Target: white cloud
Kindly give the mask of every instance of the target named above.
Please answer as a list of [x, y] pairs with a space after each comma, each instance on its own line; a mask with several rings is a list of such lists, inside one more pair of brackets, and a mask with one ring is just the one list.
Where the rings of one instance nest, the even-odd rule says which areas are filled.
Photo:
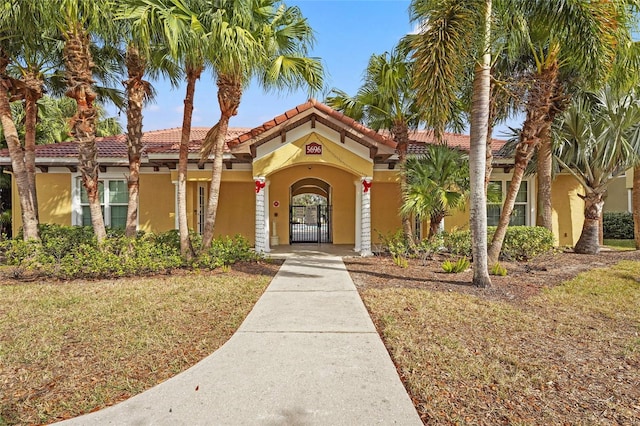
[[156, 104], [152, 104], [145, 107], [145, 111], [156, 112], [161, 110], [161, 107], [158, 105]]

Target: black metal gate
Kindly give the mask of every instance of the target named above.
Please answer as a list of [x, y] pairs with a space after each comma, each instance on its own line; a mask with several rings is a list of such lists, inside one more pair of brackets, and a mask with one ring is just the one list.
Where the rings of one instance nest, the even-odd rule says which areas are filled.
[[304, 206], [298, 205], [290, 206], [290, 228], [289, 237], [290, 243], [332, 243], [331, 222], [331, 206], [325, 205], [310, 205]]

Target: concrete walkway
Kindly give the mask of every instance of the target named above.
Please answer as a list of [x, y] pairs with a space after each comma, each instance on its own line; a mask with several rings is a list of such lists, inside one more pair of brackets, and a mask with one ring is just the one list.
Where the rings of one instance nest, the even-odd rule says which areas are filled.
[[303, 251], [289, 256], [278, 273], [234, 336], [217, 351], [188, 370], [149, 390], [117, 405], [91, 414], [63, 422], [68, 425], [348, 425], [418, 425], [422, 424], [398, 376], [394, 366], [372, 322], [340, 257], [309, 251]]

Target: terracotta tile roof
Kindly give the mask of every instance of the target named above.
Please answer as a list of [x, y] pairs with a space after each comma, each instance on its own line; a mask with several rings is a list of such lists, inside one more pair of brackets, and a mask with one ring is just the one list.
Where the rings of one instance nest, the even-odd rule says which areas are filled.
[[[149, 153], [177, 153], [179, 150], [179, 145], [181, 137], [181, 128], [171, 128], [171, 129], [148, 131], [143, 134], [142, 142], [144, 147], [142, 152]], [[123, 134], [119, 135], [96, 138], [96, 144], [98, 148], [98, 156], [104, 158], [127, 158], [127, 150], [126, 135]], [[38, 145], [36, 148], [36, 154], [37, 158], [77, 158], [77, 146], [75, 142], [64, 142], [46, 145]], [[195, 153], [199, 152], [201, 143], [209, 129], [208, 127], [193, 127], [191, 133], [191, 141], [189, 151]], [[247, 132], [248, 128], [230, 128], [226, 140], [234, 139], [240, 134]], [[8, 152], [4, 150], [0, 152], [0, 156], [8, 156]]]
[[[411, 131], [409, 135], [411, 141], [408, 148], [408, 153], [416, 155], [423, 154], [425, 153], [427, 145], [436, 143], [434, 139], [432, 131], [424, 130], [419, 130], [415, 131]], [[454, 133], [446, 133], [443, 139], [450, 147], [455, 147], [468, 152], [470, 148], [470, 139], [469, 135], [466, 135]], [[493, 139], [491, 145], [494, 156], [497, 156], [498, 152], [506, 142], [505, 140]]]
[[[345, 115], [314, 99], [311, 99], [305, 103], [293, 108], [253, 129], [245, 128], [229, 128], [224, 152], [229, 152], [229, 147], [234, 147], [260, 135], [278, 125], [312, 108], [316, 108], [319, 112], [339, 122], [374, 141], [395, 150], [396, 145], [387, 131], [376, 132]], [[181, 135], [181, 128], [171, 128], [162, 130], [147, 131], [143, 135], [143, 154], [178, 154]], [[127, 158], [126, 135], [122, 134], [117, 136], [101, 137], [96, 139], [99, 158]], [[36, 147], [36, 155], [38, 159], [51, 158], [77, 158], [77, 148], [75, 142], [65, 142], [47, 145], [40, 145]], [[427, 144], [435, 143], [432, 132], [423, 130], [409, 132], [411, 141], [408, 148], [408, 154], [424, 154]], [[198, 153], [202, 142], [210, 127], [192, 127], [189, 153]], [[469, 151], [469, 135], [447, 133], [445, 139], [450, 146]], [[493, 138], [492, 149], [496, 156], [506, 141]], [[0, 156], [8, 157], [7, 149], [0, 151]]]
[[233, 147], [254, 138], [278, 125], [283, 123], [312, 108], [314, 108], [366, 136], [378, 143], [395, 149], [396, 145], [391, 138], [386, 135], [377, 132], [365, 126], [342, 113], [314, 99], [310, 100], [284, 113], [241, 135], [234, 139], [228, 141], [228, 146]]

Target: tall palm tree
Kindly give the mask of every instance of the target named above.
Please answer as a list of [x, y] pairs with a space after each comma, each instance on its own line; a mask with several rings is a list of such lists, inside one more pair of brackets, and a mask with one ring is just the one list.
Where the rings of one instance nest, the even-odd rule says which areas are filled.
[[213, 169], [203, 237], [202, 249], [207, 250], [212, 242], [219, 198], [223, 161], [224, 146], [230, 118], [237, 114], [243, 90], [254, 76], [264, 88], [293, 90], [305, 85], [317, 91], [323, 86], [323, 72], [319, 60], [307, 56], [309, 47], [313, 40], [312, 30], [298, 7], [289, 7], [277, 0], [251, 0], [241, 1], [219, 0], [204, 19], [209, 34], [206, 58], [211, 64], [217, 79], [218, 95], [221, 117], [217, 124], [208, 132], [203, 143], [202, 158], [206, 160], [213, 151]]
[[[122, 13], [130, 21], [140, 34], [140, 39], [151, 39], [156, 48], [163, 44], [168, 47], [167, 56], [173, 60], [164, 63], [164, 68], [169, 68], [172, 64], [178, 67], [186, 79], [186, 91], [184, 103], [182, 130], [179, 152], [177, 193], [178, 223], [181, 252], [182, 256], [187, 259], [191, 258], [194, 254], [191, 246], [187, 219], [186, 194], [186, 182], [188, 163], [188, 156], [195, 89], [196, 83], [205, 67], [204, 54], [206, 40], [203, 36], [197, 15], [206, 10], [207, 1], [193, 0], [126, 0], [128, 6]], [[170, 75], [177, 75], [174, 71]]]
[[584, 222], [581, 235], [574, 248], [575, 252], [580, 253], [594, 254], [599, 252], [599, 242], [600, 226], [605, 194], [609, 183], [613, 179], [640, 162], [640, 98], [635, 91], [622, 94], [608, 87], [596, 93], [584, 95], [574, 100], [562, 118], [557, 135], [557, 145], [556, 158], [562, 168], [572, 174], [582, 186], [585, 192], [581, 197], [585, 201]]
[[[326, 101], [328, 105], [363, 123], [377, 131], [385, 129], [389, 131], [397, 145], [399, 163], [402, 169], [406, 160], [409, 137], [409, 130], [416, 129], [421, 123], [420, 110], [415, 101], [415, 91], [413, 81], [412, 63], [407, 60], [406, 54], [402, 54], [399, 48], [392, 52], [371, 56], [365, 72], [364, 82], [354, 97], [350, 97], [344, 92], [337, 89], [332, 90], [332, 95], [328, 97]], [[413, 235], [410, 217], [402, 213], [402, 218], [404, 237], [413, 244]], [[401, 183], [402, 194], [406, 193], [407, 185], [405, 174], [402, 174]]]
[[402, 211], [406, 214], [412, 214], [422, 217], [429, 217], [430, 223], [428, 239], [437, 233], [444, 218], [453, 210], [463, 206], [469, 193], [469, 180], [468, 155], [456, 149], [449, 148], [445, 143], [438, 145], [428, 145], [425, 155], [408, 158], [402, 174], [406, 175], [407, 189], [403, 197]]
[[527, 23], [528, 34], [520, 48], [523, 53], [519, 60], [529, 61], [531, 71], [524, 76], [530, 81], [525, 107], [526, 117], [515, 153], [515, 167], [500, 219], [489, 250], [489, 258], [494, 261], [498, 258], [522, 178], [534, 152], [538, 151], [537, 162], [541, 225], [551, 229], [551, 185], [552, 181], [551, 126], [556, 115], [564, 110], [571, 85], [577, 83], [594, 87], [602, 84], [611, 72], [619, 45], [630, 39], [628, 23], [630, 16], [627, 10], [626, 0], [607, 2], [578, 2], [570, 0], [551, 2], [522, 2], [523, 16]]
[[[38, 212], [35, 179], [35, 129], [37, 114], [36, 102], [42, 95], [43, 82], [38, 73], [39, 69], [30, 59], [37, 56], [43, 44], [51, 45], [50, 39], [42, 37], [40, 29], [44, 24], [38, 5], [30, 2], [20, 2], [15, 4], [10, 4], [0, 10], [0, 19], [3, 23], [0, 35], [0, 119], [12, 162], [12, 168], [20, 200], [24, 239], [39, 239], [38, 230]], [[10, 107], [10, 102], [19, 99], [25, 102], [25, 123], [26, 127], [24, 147], [21, 143]], [[21, 73], [11, 75], [9, 68], [19, 66], [23, 58], [26, 63]], [[13, 31], [18, 27], [22, 31]]]
[[411, 5], [412, 19], [424, 24], [423, 30], [412, 42], [415, 71], [419, 77], [415, 79], [419, 104], [425, 108], [425, 120], [438, 137], [442, 137], [446, 124], [452, 119], [454, 99], [459, 95], [464, 75], [473, 67], [473, 84], [470, 119], [470, 225], [473, 243], [473, 284], [480, 287], [489, 287], [491, 283], [488, 271], [487, 252], [487, 234], [486, 197], [484, 187], [486, 164], [486, 144], [488, 133], [490, 98], [491, 38], [492, 0], [414, 0]]
[[[153, 87], [145, 78], [148, 73], [155, 77], [161, 74], [169, 78], [173, 86], [177, 85], [179, 74], [175, 61], [170, 60], [170, 54], [176, 52], [164, 47], [174, 45], [174, 41], [168, 42], [166, 36], [173, 33], [165, 31], [166, 19], [158, 19], [158, 15], [165, 17], [166, 9], [162, 8], [165, 4], [161, 2], [148, 2], [137, 0], [127, 0], [116, 14], [123, 24], [124, 42], [126, 46], [125, 62], [128, 78], [124, 81], [127, 97], [126, 111], [127, 119], [127, 139], [129, 163], [128, 190], [128, 207], [125, 234], [130, 237], [136, 235], [139, 203], [139, 176], [142, 152], [143, 118], [142, 112], [145, 102], [153, 96]], [[179, 27], [184, 26], [184, 20], [178, 20]]]
[[96, 132], [96, 121], [97, 115], [95, 102], [97, 95], [92, 73], [95, 66], [91, 50], [92, 38], [99, 34], [107, 39], [116, 40], [111, 32], [114, 28], [112, 3], [106, 2], [96, 2], [88, 0], [62, 0], [56, 4], [50, 4], [50, 14], [64, 41], [64, 48], [63, 52], [67, 90], [65, 94], [77, 102], [77, 112], [71, 121], [71, 133], [78, 145], [79, 167], [82, 182], [88, 196], [92, 226], [98, 242], [104, 241], [106, 233], [99, 195], [99, 168], [97, 159]]

